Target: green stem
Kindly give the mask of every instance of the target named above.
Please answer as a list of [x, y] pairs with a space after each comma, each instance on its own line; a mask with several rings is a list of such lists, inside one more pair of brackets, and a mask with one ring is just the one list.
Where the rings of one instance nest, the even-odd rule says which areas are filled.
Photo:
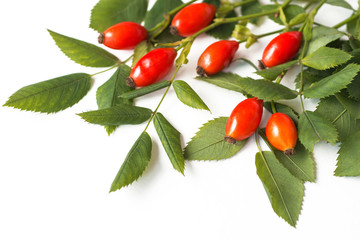
[[360, 17], [360, 12], [356, 13], [355, 15], [353, 15], [339, 23], [333, 26], [333, 28], [337, 29], [348, 23], [353, 20], [359, 17]]
[[271, 101], [271, 107], [273, 114], [277, 112], [276, 110], [275, 103], [274, 101]]
[[118, 62], [118, 63], [109, 68], [104, 70], [90, 75], [92, 77], [99, 74], [109, 71], [115, 68], [120, 66], [120, 65], [124, 63], [125, 62]]

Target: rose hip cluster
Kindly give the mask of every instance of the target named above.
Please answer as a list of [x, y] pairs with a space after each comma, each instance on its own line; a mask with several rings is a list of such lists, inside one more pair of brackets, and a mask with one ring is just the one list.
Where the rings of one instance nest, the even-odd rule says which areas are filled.
[[[178, 52], [173, 48], [156, 48], [143, 56], [133, 67], [127, 80], [127, 84], [132, 87], [144, 87], [152, 84], [164, 78], [171, 70]], [[226, 133], [225, 140], [229, 143], [234, 144], [239, 141], [249, 138], [257, 129], [261, 121], [263, 110], [263, 100], [254, 97], [245, 100], [239, 103], [233, 110], [227, 122], [225, 131]], [[207, 3], [194, 3], [185, 7], [176, 14], [172, 20], [170, 30], [172, 34], [187, 37], [191, 36], [210, 24], [215, 16], [216, 11], [216, 7]], [[210, 76], [219, 73], [229, 65], [233, 59], [235, 54], [239, 47], [239, 42], [231, 40], [220, 40], [208, 46], [199, 57], [196, 69], [197, 74], [201, 76]], [[99, 35], [99, 42], [112, 49], [133, 49], [142, 41], [147, 40], [148, 34], [147, 30], [138, 23], [130, 22], [121, 22], [109, 28]], [[295, 57], [301, 46], [302, 38], [302, 33], [297, 31], [281, 33], [271, 41], [266, 47], [263, 52], [261, 63], [264, 67], [272, 67], [285, 63]], [[288, 155], [295, 154], [294, 150], [297, 140], [297, 132], [295, 124], [290, 117], [280, 112], [272, 114], [266, 125], [266, 135], [268, 140], [272, 146]]]

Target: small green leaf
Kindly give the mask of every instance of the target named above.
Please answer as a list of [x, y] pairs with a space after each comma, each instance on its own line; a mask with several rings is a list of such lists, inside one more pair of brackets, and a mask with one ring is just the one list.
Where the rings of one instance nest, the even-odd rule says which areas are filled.
[[340, 32], [334, 28], [322, 26], [317, 26], [319, 27], [314, 27], [312, 34], [312, 37], [308, 47], [307, 54], [308, 55], [312, 53], [321, 47], [326, 46], [327, 44], [336, 40], [343, 36], [343, 33]]
[[357, 74], [352, 82], [348, 85], [347, 90], [349, 94], [349, 96], [358, 100], [360, 100], [360, 74]]
[[297, 63], [298, 63], [298, 60], [294, 60], [286, 63], [269, 68], [268, 68], [255, 72], [257, 74], [268, 80], [272, 81], [276, 79], [281, 73], [287, 70]]
[[180, 0], [157, 0], [154, 4], [150, 11], [147, 12], [144, 25], [146, 29], [150, 29], [154, 27], [159, 23], [161, 23], [164, 19], [164, 14], [165, 14], [179, 6], [184, 3]]
[[[269, 15], [269, 18], [275, 22], [283, 26], [285, 21], [286, 23], [286, 19], [292, 19], [296, 17], [297, 15], [305, 13], [305, 12], [304, 8], [298, 5], [289, 4], [284, 10], [282, 15], [280, 11], [280, 13], [279, 17], [275, 17], [274, 15]], [[272, 10], [273, 9], [279, 7], [275, 5], [264, 5], [263, 8], [264, 11]]]
[[100, 0], [94, 7], [91, 12], [90, 27], [98, 32], [102, 32], [111, 26], [116, 24], [120, 22], [128, 21], [140, 23], [142, 22], [147, 12], [148, 0]]
[[79, 40], [62, 35], [52, 31], [48, 29], [48, 31], [61, 51], [68, 57], [75, 62], [82, 65], [90, 67], [109, 67], [114, 65], [119, 62], [119, 59], [115, 56], [107, 51], [95, 45]]
[[350, 83], [360, 70], [360, 65], [352, 64], [348, 64], [345, 68], [338, 72], [325, 78], [320, 80], [320, 81], [313, 84], [309, 87], [303, 91], [304, 96], [308, 98], [321, 98], [329, 96], [334, 94], [338, 92], [342, 89], [346, 87]]
[[161, 113], [156, 113], [153, 122], [158, 135], [165, 150], [174, 168], [174, 169], [178, 171], [184, 175], [185, 162], [182, 149], [180, 138], [180, 134], [167, 120]]
[[226, 159], [231, 157], [237, 153], [245, 144], [247, 140], [238, 141], [234, 144], [227, 143], [224, 139], [226, 135], [225, 129], [228, 118], [226, 117], [220, 117], [205, 123], [187, 145], [184, 152], [185, 159], [190, 160], [217, 160]]
[[[127, 99], [122, 99], [118, 97], [120, 94], [130, 92], [133, 90], [126, 83], [126, 78], [130, 75], [131, 68], [124, 64], [121, 64], [116, 71], [107, 82], [106, 82], [98, 88], [96, 94], [97, 104], [99, 109], [103, 109], [115, 106], [119, 104], [128, 104], [132, 105], [134, 101]], [[118, 126], [105, 126], [106, 131], [110, 135]]]
[[336, 93], [335, 95], [336, 97], [339, 101], [349, 112], [355, 119], [360, 119], [360, 102], [350, 98], [345, 92], [341, 92], [343, 93]]
[[18, 109], [46, 113], [54, 113], [65, 109], [72, 106], [81, 100], [86, 95], [90, 88], [92, 83], [91, 75], [84, 73], [77, 73], [63, 76], [40, 82], [30, 85], [24, 87], [15, 92], [4, 105], [5, 106], [13, 107]]
[[142, 87], [119, 95], [119, 98], [128, 99], [132, 99], [143, 96], [147, 94], [151, 93], [169, 86], [171, 83], [170, 81], [166, 80], [149, 85], [149, 86]]
[[127, 155], [110, 188], [110, 192], [113, 192], [122, 188], [123, 187], [127, 186], [132, 183], [136, 180], [142, 175], [151, 159], [152, 143], [151, 139], [147, 132], [143, 132], [136, 141], [130, 150]]
[[92, 111], [85, 112], [78, 114], [81, 117], [86, 121], [90, 123], [95, 124], [106, 126], [115, 126], [127, 124], [139, 124], [145, 121], [151, 117], [152, 111], [146, 108], [134, 106], [126, 104], [118, 104], [118, 105], [111, 107], [103, 109]]
[[[220, 39], [225, 40], [230, 38], [232, 34], [235, 27], [236, 23], [228, 23], [226, 24], [221, 24], [221, 25], [210, 30], [206, 32], [209, 35], [217, 39]], [[235, 11], [231, 11], [225, 16], [228, 18], [233, 17], [237, 17], [237, 15]]]
[[301, 211], [304, 193], [304, 182], [295, 177], [280, 163], [272, 152], [264, 151], [266, 152], [258, 152], [255, 158], [255, 162], [257, 170], [257, 174], [262, 182], [268, 196], [273, 209], [277, 215], [282, 218], [292, 226], [295, 227]]
[[177, 80], [173, 82], [173, 86], [176, 94], [179, 100], [184, 103], [184, 104], [196, 109], [201, 109], [210, 111], [206, 104], [203, 101], [193, 89], [184, 81], [180, 80]]
[[317, 107], [315, 112], [326, 118], [334, 124], [339, 134], [339, 141], [342, 142], [349, 136], [356, 131], [360, 129], [360, 118], [358, 121], [350, 115], [350, 114], [337, 99], [334, 95], [326, 98], [321, 99]]
[[298, 127], [298, 137], [301, 142], [308, 150], [312, 152], [315, 144], [320, 141], [326, 141], [332, 144], [336, 144], [337, 138], [338, 136], [337, 131], [333, 124], [327, 119], [323, 117], [317, 113], [309, 111], [304, 111], [300, 116]]
[[[261, 3], [257, 0], [250, 2], [241, 6], [241, 14], [242, 16], [254, 14], [258, 13], [262, 11], [262, 7]], [[253, 18], [249, 21], [253, 24], [257, 25], [260, 23], [261, 17], [257, 17], [259, 18]]]
[[302, 13], [301, 13], [297, 15], [291, 19], [290, 18], [289, 25], [291, 26], [295, 26], [304, 22], [308, 16], [308, 13], [304, 12]]
[[350, 54], [338, 49], [326, 47], [321, 47], [315, 51], [311, 54], [302, 59], [302, 63], [307, 66], [320, 70], [323, 70], [338, 66], [346, 62], [352, 57]]
[[147, 41], [143, 41], [139, 43], [134, 50], [134, 54], [132, 63], [132, 67], [146, 54], [152, 50], [153, 50], [153, 47], [151, 43]]
[[359, 149], [360, 143], [360, 130], [358, 130], [358, 131], [354, 133], [349, 137], [340, 145], [340, 149], [338, 152], [339, 155], [337, 159], [337, 167], [335, 171], [335, 175], [338, 176], [359, 176], [360, 174], [360, 147]]
[[331, 5], [345, 8], [350, 10], [354, 10], [351, 5], [344, 0], [327, 0], [326, 3]]

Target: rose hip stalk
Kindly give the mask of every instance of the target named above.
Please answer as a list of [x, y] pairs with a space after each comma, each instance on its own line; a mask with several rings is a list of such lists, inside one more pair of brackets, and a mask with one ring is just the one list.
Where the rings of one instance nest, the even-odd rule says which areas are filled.
[[173, 35], [179, 35], [185, 37], [191, 36], [192, 35], [210, 24], [215, 15], [216, 11], [216, 7], [213, 5], [205, 3], [195, 3], [187, 6], [180, 10], [174, 17], [171, 24], [170, 31]]
[[263, 65], [267, 67], [271, 67], [285, 63], [292, 59], [296, 55], [299, 50], [301, 46], [302, 37], [302, 33], [297, 31], [290, 32], [286, 32], [279, 35], [272, 40], [266, 47], [263, 52], [262, 61]]
[[137, 23], [133, 22], [121, 22], [110, 27], [99, 35], [98, 41], [108, 47], [114, 49], [122, 50], [133, 49], [142, 41], [146, 40], [148, 35], [147, 31], [144, 27]]
[[240, 44], [236, 41], [230, 40], [222, 40], [214, 43], [208, 46], [199, 58], [197, 66], [197, 73], [202, 76], [206, 74], [207, 76], [213, 75], [221, 71], [228, 66], [231, 62]]
[[158, 81], [167, 75], [170, 71], [174, 63], [177, 53], [175, 49], [171, 48], [159, 48], [151, 51], [144, 55], [135, 65], [132, 69], [130, 75], [126, 80], [128, 85], [131, 87], [142, 87], [150, 85]]
[[258, 100], [260, 99], [256, 98], [250, 98], [245, 100], [241, 102], [235, 107], [230, 116], [227, 122], [226, 127], [226, 133], [225, 140], [230, 143], [236, 143], [236, 141], [240, 141], [245, 139], [251, 136], [255, 132], [259, 125], [262, 117], [263, 109], [263, 100]]
[[266, 134], [267, 138], [272, 146], [279, 150], [284, 152], [287, 155], [292, 155], [295, 153], [294, 148], [296, 144], [297, 140], [297, 130], [294, 123], [290, 117], [285, 114], [279, 112], [273, 114], [269, 119], [266, 128]]

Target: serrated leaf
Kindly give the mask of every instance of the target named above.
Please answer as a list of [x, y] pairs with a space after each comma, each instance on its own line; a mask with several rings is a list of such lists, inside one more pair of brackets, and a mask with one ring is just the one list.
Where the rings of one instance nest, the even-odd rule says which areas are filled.
[[132, 99], [143, 96], [147, 94], [151, 93], [169, 86], [171, 83], [171, 82], [167, 80], [163, 80], [163, 81], [158, 82], [144, 87], [138, 88], [134, 90], [119, 95], [120, 98], [127, 99]]
[[[128, 104], [132, 105], [134, 101], [127, 99], [119, 98], [118, 96], [123, 93], [131, 92], [133, 89], [126, 84], [126, 79], [130, 74], [131, 68], [124, 64], [121, 64], [116, 71], [110, 78], [110, 79], [98, 88], [96, 94], [97, 104], [99, 109], [103, 109], [119, 105], [120, 104]], [[106, 131], [110, 135], [118, 126], [105, 126]]]
[[84, 66], [93, 67], [109, 67], [114, 65], [119, 62], [119, 59], [114, 55], [105, 50], [104, 49], [92, 44], [73, 38], [48, 30], [48, 31], [54, 40], [56, 44], [64, 54], [68, 57], [73, 61]]
[[331, 5], [345, 8], [351, 10], [353, 10], [352, 6], [344, 0], [327, 0], [326, 3]]
[[167, 120], [162, 114], [158, 112], [154, 117], [153, 122], [158, 135], [165, 150], [174, 168], [174, 169], [178, 171], [184, 175], [185, 162], [182, 149], [180, 138], [180, 132], [175, 129]]
[[360, 74], [357, 74], [352, 82], [347, 86], [347, 90], [349, 94], [349, 96], [358, 100], [360, 100]]
[[132, 62], [132, 67], [146, 54], [152, 50], [154, 49], [151, 43], [145, 40], [139, 43], [134, 50], [134, 54]]
[[335, 170], [335, 175], [338, 176], [359, 176], [360, 174], [360, 147], [359, 149], [360, 143], [360, 130], [358, 130], [358, 131], [354, 133], [345, 140], [340, 146], [340, 148], [338, 152], [339, 155], [337, 159], [337, 167]]
[[164, 14], [169, 12], [169, 11], [174, 9], [184, 3], [180, 0], [157, 0], [154, 4], [152, 8], [147, 13], [145, 19], [144, 25], [146, 29], [150, 29], [156, 26], [156, 25], [164, 20]]
[[229, 158], [233, 156], [243, 147], [247, 140], [238, 141], [234, 144], [227, 143], [224, 139], [226, 135], [225, 129], [228, 118], [226, 117], [221, 117], [209, 121], [203, 125], [200, 129], [187, 145], [184, 151], [184, 155], [186, 160], [218, 160], [225, 159]]
[[[307, 89], [310, 86], [314, 83], [317, 82], [321, 81], [320, 80], [333, 74], [333, 69], [325, 70], [318, 70], [311, 68], [309, 68], [305, 67], [307, 68], [303, 70], [302, 78], [303, 86], [303, 90]], [[295, 79], [296, 87], [298, 89], [300, 89], [301, 83], [301, 73], [299, 73]]]
[[295, 177], [280, 163], [272, 152], [265, 151], [256, 153], [255, 162], [257, 170], [257, 174], [262, 182], [268, 196], [273, 209], [277, 215], [282, 218], [292, 226], [295, 227], [301, 211], [304, 193], [304, 182]]
[[111, 26], [116, 24], [120, 22], [128, 21], [140, 23], [142, 22], [147, 12], [148, 0], [100, 0], [94, 7], [91, 12], [90, 27], [99, 32], [103, 32], [104, 31]]
[[336, 93], [335, 95], [338, 100], [349, 112], [355, 119], [360, 119], [360, 102], [350, 98], [345, 92], [340, 92], [342, 93]]
[[91, 75], [84, 73], [74, 73], [44, 81], [23, 87], [10, 96], [9, 100], [3, 105], [16, 108], [23, 110], [45, 113], [54, 113], [65, 109], [72, 106], [81, 100], [88, 92], [92, 84], [92, 80]]
[[304, 96], [308, 98], [321, 98], [326, 97], [338, 92], [342, 89], [346, 87], [350, 83], [360, 70], [360, 65], [352, 64], [348, 64], [344, 69], [313, 84], [309, 87], [303, 91]]
[[115, 126], [127, 124], [139, 124], [145, 121], [151, 117], [152, 111], [146, 108], [134, 106], [126, 104], [119, 104], [118, 105], [111, 107], [103, 109], [92, 111], [85, 112], [78, 114], [81, 117], [86, 121], [90, 123], [95, 124], [106, 126]]
[[329, 27], [322, 26], [318, 26], [313, 28], [311, 41], [309, 43], [307, 54], [308, 55], [312, 53], [321, 47], [326, 46], [327, 44], [336, 40], [343, 36], [343, 33], [339, 32], [337, 29]]
[[206, 104], [203, 101], [195, 91], [184, 81], [180, 80], [177, 80], [173, 82], [173, 86], [178, 99], [186, 105], [196, 109], [201, 109], [210, 111]]
[[298, 63], [298, 60], [294, 60], [286, 63], [269, 68], [268, 68], [254, 72], [257, 74], [268, 80], [272, 81], [276, 79], [280, 74], [286, 70], [287, 70], [297, 63]]
[[304, 111], [300, 116], [298, 127], [298, 135], [299, 139], [304, 146], [311, 152], [312, 152], [315, 144], [320, 141], [326, 141], [332, 144], [336, 144], [338, 135], [337, 131], [334, 125], [327, 119], [323, 117], [317, 113], [309, 111]]
[[132, 183], [136, 180], [142, 175], [151, 159], [152, 143], [151, 139], [147, 132], [143, 132], [136, 141], [130, 150], [127, 155], [110, 188], [110, 192], [113, 192], [122, 188], [123, 187], [127, 186]]
[[360, 121], [353, 118], [350, 114], [337, 99], [334, 95], [327, 98], [321, 99], [317, 107], [315, 112], [321, 115], [326, 118], [334, 124], [339, 134], [339, 141], [342, 142], [350, 135], [356, 131], [360, 129]]
[[[232, 34], [236, 24], [235, 22], [233, 23], [221, 24], [221, 25], [210, 30], [206, 32], [209, 35], [217, 39], [225, 40], [230, 38]], [[228, 18], [233, 17], [237, 17], [237, 15], [235, 11], [231, 11], [224, 17]]]
[[311, 54], [302, 59], [302, 63], [307, 66], [320, 70], [323, 70], [335, 67], [344, 63], [348, 61], [352, 56], [348, 53], [339, 49], [332, 48], [326, 47], [321, 47], [315, 51]]

